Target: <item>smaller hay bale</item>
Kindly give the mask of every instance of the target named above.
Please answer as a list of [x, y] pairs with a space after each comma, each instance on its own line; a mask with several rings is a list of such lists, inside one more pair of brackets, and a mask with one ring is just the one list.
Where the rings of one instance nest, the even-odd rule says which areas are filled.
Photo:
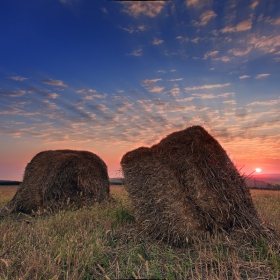
[[260, 240], [261, 234], [268, 239], [274, 238], [273, 234], [264, 227], [254, 207], [250, 193], [244, 179], [239, 173], [225, 151], [218, 142], [202, 126], [193, 126], [184, 130], [172, 133], [150, 148], [142, 147], [124, 154], [121, 164], [125, 180], [125, 186], [133, 202], [136, 221], [142, 230], [155, 238], [160, 239], [177, 246], [185, 246], [188, 241], [194, 241], [199, 237], [204, 237], [220, 234], [228, 234], [235, 231], [235, 237], [242, 238], [247, 237], [252, 240]]
[[80, 207], [109, 199], [109, 179], [106, 165], [102, 159], [95, 154], [87, 151], [63, 150], [50, 150], [38, 153], [27, 165], [25, 171], [23, 181], [12, 200], [0, 210], [0, 216], [5, 216], [11, 213], [16, 213], [20, 212], [28, 214], [36, 213], [41, 210], [53, 211], [71, 206]]

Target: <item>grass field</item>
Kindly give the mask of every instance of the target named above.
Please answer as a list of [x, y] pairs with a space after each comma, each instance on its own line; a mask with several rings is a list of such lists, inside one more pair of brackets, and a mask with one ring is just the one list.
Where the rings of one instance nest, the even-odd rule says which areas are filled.
[[[273, 249], [263, 242], [259, 244], [241, 244], [225, 243], [220, 240], [213, 240], [213, 242], [199, 242], [186, 248], [174, 248], [158, 241], [151, 240], [146, 236], [141, 235], [137, 230], [130, 201], [126, 192], [122, 186], [112, 186], [111, 191], [114, 201], [75, 211], [62, 211], [54, 215], [41, 216], [34, 218], [24, 215], [10, 217], [0, 220], [0, 279], [125, 279], [220, 279], [280, 279], [280, 261], [279, 250]], [[256, 207], [263, 221], [272, 225], [274, 229], [280, 232], [280, 191], [273, 191], [251, 190], [252, 196]], [[17, 187], [2, 187], [0, 189], [0, 207], [11, 199]]]

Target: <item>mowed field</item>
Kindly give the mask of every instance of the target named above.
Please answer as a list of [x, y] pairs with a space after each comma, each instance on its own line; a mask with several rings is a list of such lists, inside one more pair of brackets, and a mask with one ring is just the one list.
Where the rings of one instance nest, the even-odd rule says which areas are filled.
[[[202, 241], [185, 248], [176, 248], [159, 241], [155, 241], [139, 233], [133, 214], [131, 202], [125, 189], [121, 186], [111, 186], [111, 193], [115, 200], [74, 211], [61, 211], [57, 214], [37, 216], [36, 218], [26, 215], [11, 216], [0, 220], [0, 279], [163, 279], [280, 279], [280, 255], [279, 248], [273, 248], [264, 242], [257, 244], [237, 244], [216, 239], [211, 242]], [[251, 190], [252, 197], [259, 214], [264, 222], [271, 225], [276, 231], [280, 232], [280, 191]], [[0, 186], [0, 207], [10, 200], [19, 186]]]

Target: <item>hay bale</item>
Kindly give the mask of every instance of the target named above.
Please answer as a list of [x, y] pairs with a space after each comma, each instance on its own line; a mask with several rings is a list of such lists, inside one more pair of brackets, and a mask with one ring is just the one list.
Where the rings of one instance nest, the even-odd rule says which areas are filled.
[[244, 179], [239, 173], [223, 148], [202, 126], [193, 126], [184, 130], [172, 133], [150, 148], [142, 147], [124, 154], [121, 164], [125, 180], [125, 186], [133, 202], [136, 220], [143, 231], [157, 239], [161, 239], [175, 245], [182, 246], [200, 236], [204, 236], [235, 231], [242, 239], [244, 235], [255, 240], [260, 238], [260, 234], [265, 236], [269, 235], [263, 226], [254, 207], [249, 190], [245, 183]]
[[53, 211], [68, 205], [79, 207], [86, 205], [91, 205], [96, 202], [100, 202], [109, 198], [109, 180], [106, 165], [100, 157], [90, 152], [84, 151], [64, 150], [42, 151], [36, 155], [26, 167], [22, 184], [12, 200], [0, 210], [0, 216], [4, 216], [10, 213], [14, 213], [21, 212], [29, 214], [45, 209], [49, 211]]

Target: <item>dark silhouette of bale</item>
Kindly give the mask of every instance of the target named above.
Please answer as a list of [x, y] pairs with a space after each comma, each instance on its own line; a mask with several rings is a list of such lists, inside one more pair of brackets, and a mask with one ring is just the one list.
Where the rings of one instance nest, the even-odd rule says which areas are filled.
[[26, 167], [22, 184], [12, 200], [0, 210], [0, 216], [4, 216], [10, 213], [14, 213], [21, 212], [29, 214], [45, 209], [49, 211], [53, 211], [71, 205], [77, 207], [85, 205], [91, 205], [96, 202], [100, 202], [109, 198], [109, 180], [106, 165], [100, 157], [90, 152], [85, 151], [63, 150], [56, 150], [54, 151], [44, 151], [37, 154]]
[[143, 231], [156, 238], [164, 240], [172, 244], [182, 246], [189, 241], [193, 241], [198, 237], [212, 236], [221, 233], [228, 234], [235, 231], [235, 236], [246, 237], [255, 240], [260, 240], [260, 234], [269, 239], [273, 236], [262, 224], [254, 207], [249, 190], [245, 183], [244, 179], [239, 173], [221, 145], [201, 126], [193, 126], [184, 130], [172, 133], [150, 148], [142, 147], [124, 154], [121, 164], [125, 180], [125, 186], [133, 202], [136, 220]]

